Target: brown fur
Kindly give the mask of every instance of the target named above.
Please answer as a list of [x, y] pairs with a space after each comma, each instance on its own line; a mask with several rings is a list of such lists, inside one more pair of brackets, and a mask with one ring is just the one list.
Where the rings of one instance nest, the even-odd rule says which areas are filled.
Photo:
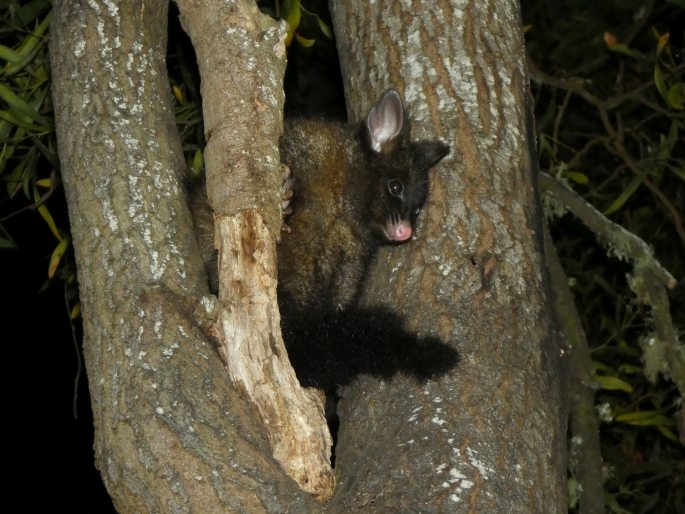
[[322, 294], [326, 294], [338, 309], [349, 304], [355, 296], [363, 273], [363, 263], [369, 256], [370, 251], [356, 204], [349, 196], [357, 191], [355, 184], [361, 180], [357, 175], [359, 171], [358, 141], [345, 125], [313, 120], [298, 120], [286, 123], [286, 131], [281, 146], [281, 160], [293, 170], [296, 196], [292, 216], [287, 220], [292, 232], [285, 235], [279, 249], [279, 290], [284, 293], [300, 307], [315, 307]]
[[[425, 201], [428, 187], [428, 169], [445, 156], [449, 148], [438, 141], [410, 142], [409, 127], [398, 93], [390, 89], [373, 107], [365, 124], [357, 127], [323, 120], [287, 119], [280, 145], [281, 161], [293, 171], [295, 196], [292, 215], [287, 222], [290, 230], [283, 237], [278, 250], [279, 297], [281, 306], [299, 311], [322, 308], [340, 310], [350, 306], [356, 297], [369, 261], [379, 244], [407, 242], [409, 238], [393, 239], [387, 234], [395, 234], [398, 226], [404, 227], [405, 233], [411, 234], [417, 214]], [[191, 196], [191, 207], [212, 292], [218, 290], [213, 218], [206, 201], [204, 182], [196, 187]]]

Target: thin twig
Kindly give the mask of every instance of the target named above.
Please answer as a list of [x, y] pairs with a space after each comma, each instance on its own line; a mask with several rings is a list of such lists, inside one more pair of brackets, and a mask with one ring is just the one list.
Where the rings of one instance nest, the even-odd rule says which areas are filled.
[[72, 400], [72, 410], [74, 419], [78, 419], [78, 410], [77, 406], [78, 396], [78, 388], [83, 368], [83, 361], [81, 355], [81, 351], [78, 338], [77, 337], [75, 326], [71, 314], [71, 309], [69, 304], [68, 289], [68, 282], [65, 278], [64, 285], [64, 296], [66, 308], [71, 330], [72, 340], [76, 357], [77, 365], [76, 373], [74, 379], [74, 386]]

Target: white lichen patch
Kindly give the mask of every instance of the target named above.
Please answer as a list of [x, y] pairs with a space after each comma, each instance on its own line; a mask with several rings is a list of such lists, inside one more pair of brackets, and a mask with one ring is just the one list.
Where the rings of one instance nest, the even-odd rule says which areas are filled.
[[86, 44], [85, 39], [81, 38], [77, 38], [74, 50], [74, 54], [77, 58], [81, 58], [84, 54], [85, 52], [85, 48]]
[[162, 337], [161, 329], [162, 327], [162, 323], [160, 320], [156, 320], [153, 326], [153, 330], [158, 339]]
[[603, 403], [596, 406], [597, 413], [600, 420], [604, 422], [609, 422], [613, 421], [613, 414], [611, 406], [609, 403]]
[[433, 416], [431, 419], [432, 422], [439, 426], [441, 426], [448, 422], [447, 421], [437, 416]]
[[451, 483], [455, 483], [455, 482], [466, 478], [466, 476], [462, 472], [455, 468], [451, 468], [449, 471], [449, 474], [451, 478], [449, 479]]
[[435, 468], [435, 472], [438, 474], [442, 473], [447, 466], [447, 464], [446, 463], [442, 463]]
[[158, 406], [157, 408], [156, 406], [155, 412], [159, 415], [163, 415], [164, 413], [164, 409], [162, 407]]
[[162, 349], [162, 355], [167, 358], [171, 358], [173, 355], [175, 350], [179, 348], [179, 343], [175, 342], [169, 346]]
[[112, 232], [116, 232], [118, 229], [118, 220], [112, 208], [111, 204], [108, 199], [104, 199], [102, 203], [102, 210], [103, 215], [107, 221], [109, 227]]
[[573, 436], [571, 439], [571, 446], [573, 446], [577, 447], [582, 445], [584, 441], [582, 437], [583, 436], [576, 435], [578, 436]]
[[488, 479], [490, 473], [494, 472], [494, 469], [485, 465], [477, 456], [478, 452], [471, 448], [467, 448], [466, 452], [469, 462], [473, 467], [477, 469], [484, 480]]

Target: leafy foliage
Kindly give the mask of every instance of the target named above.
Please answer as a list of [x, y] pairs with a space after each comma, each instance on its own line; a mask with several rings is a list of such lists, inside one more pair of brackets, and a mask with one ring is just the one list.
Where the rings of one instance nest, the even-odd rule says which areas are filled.
[[[536, 107], [541, 169], [569, 183], [596, 208], [652, 245], [659, 260], [678, 278], [685, 275], [685, 230], [682, 219], [685, 202], [685, 156], [683, 152], [683, 97], [685, 93], [685, 67], [682, 50], [682, 26], [675, 22], [683, 12], [678, 3], [630, 1], [590, 2], [586, 0], [558, 3], [531, 0], [523, 2], [525, 23], [531, 26], [527, 36]], [[588, 231], [569, 216], [551, 221], [557, 248], [576, 295], [576, 302], [592, 351], [598, 387], [596, 403], [601, 422], [601, 442], [605, 476], [605, 503], [611, 512], [685, 512], [685, 452], [678, 441], [675, 416], [683, 401], [674, 383], [645, 369], [643, 352], [653, 331], [652, 313], [631, 293], [626, 276], [630, 267], [613, 256], [607, 256]], [[674, 323], [681, 327], [685, 324], [683, 280], [670, 295]]]
[[68, 232], [53, 216], [52, 206], [63, 212], [64, 202], [60, 196], [53, 198], [54, 192], [60, 188], [56, 147], [53, 127], [50, 97], [49, 64], [46, 35], [51, 17], [51, 8], [49, 0], [34, 0], [27, 3], [12, 1], [3, 6], [0, 11], [1, 26], [0, 35], [0, 107], [0, 179], [3, 183], [0, 199], [0, 248], [13, 248], [15, 243], [5, 225], [7, 221], [27, 210], [35, 210], [42, 218], [55, 239], [50, 263], [47, 271], [49, 279], [59, 271], [63, 278], [74, 284], [74, 265], [60, 266], [70, 247]]

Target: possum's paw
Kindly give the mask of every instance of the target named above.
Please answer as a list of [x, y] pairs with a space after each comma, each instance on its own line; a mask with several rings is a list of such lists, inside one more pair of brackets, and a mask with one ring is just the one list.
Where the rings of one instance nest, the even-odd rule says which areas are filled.
[[281, 202], [283, 223], [282, 224], [282, 231], [286, 232], [290, 232], [290, 228], [284, 220], [293, 212], [290, 204], [294, 196], [294, 192], [293, 188], [294, 184], [294, 179], [288, 166], [282, 163], [282, 178], [283, 178], [281, 190]]

